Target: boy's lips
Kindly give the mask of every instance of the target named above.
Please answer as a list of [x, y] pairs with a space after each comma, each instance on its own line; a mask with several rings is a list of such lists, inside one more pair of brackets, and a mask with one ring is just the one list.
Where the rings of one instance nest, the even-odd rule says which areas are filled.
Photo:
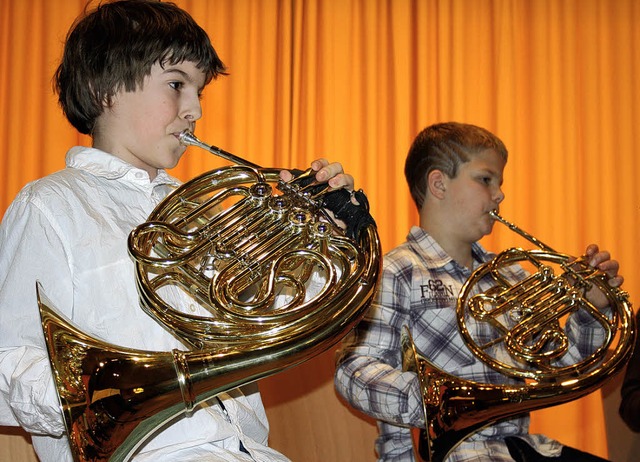
[[180, 135], [185, 132], [193, 133], [193, 127], [185, 127], [172, 133], [172, 135], [178, 139], [180, 139]]

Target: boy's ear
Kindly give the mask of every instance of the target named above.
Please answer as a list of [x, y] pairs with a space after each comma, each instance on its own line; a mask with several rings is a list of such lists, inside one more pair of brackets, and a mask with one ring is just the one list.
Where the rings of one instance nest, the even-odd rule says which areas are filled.
[[446, 189], [445, 185], [446, 181], [445, 174], [439, 170], [433, 170], [428, 174], [427, 181], [427, 186], [429, 193], [439, 199], [442, 198]]

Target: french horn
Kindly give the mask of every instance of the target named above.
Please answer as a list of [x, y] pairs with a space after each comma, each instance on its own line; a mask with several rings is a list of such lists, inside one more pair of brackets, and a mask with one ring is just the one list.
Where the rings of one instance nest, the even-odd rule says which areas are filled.
[[[493, 211], [492, 217], [540, 248], [532, 250], [514, 248], [504, 251], [476, 269], [462, 287], [456, 305], [458, 327], [466, 345], [484, 363], [512, 379], [512, 384], [495, 385], [461, 379], [440, 369], [419, 352], [407, 327], [402, 334], [403, 369], [418, 373], [426, 426], [413, 433], [416, 458], [429, 462], [442, 462], [459, 443], [476, 431], [509, 417], [575, 400], [596, 390], [623, 368], [632, 353], [636, 334], [635, 319], [628, 294], [619, 288], [609, 287], [607, 274], [590, 266], [585, 257], [575, 258], [556, 251]], [[571, 346], [563, 327], [568, 315], [588, 316], [598, 328], [600, 342], [589, 355], [576, 360], [568, 355]], [[601, 291], [609, 302], [610, 313], [599, 310], [586, 298], [586, 293], [594, 288]], [[534, 269], [527, 277], [516, 283], [506, 276], [515, 265], [525, 265]], [[484, 326], [494, 333], [491, 339], [474, 336], [476, 326]], [[482, 294], [476, 287], [479, 281], [488, 279], [494, 285]]]
[[[278, 169], [262, 168], [218, 148], [201, 142], [190, 131], [180, 134], [182, 144], [198, 146], [237, 164], [208, 172], [181, 185], [158, 205], [146, 221], [129, 235], [128, 247], [136, 266], [137, 284], [143, 309], [188, 346], [184, 351], [140, 351], [113, 345], [87, 335], [59, 314], [39, 285], [37, 289], [43, 329], [69, 441], [75, 461], [127, 461], [153, 432], [178, 415], [191, 412], [198, 404], [221, 393], [300, 364], [336, 344], [363, 317], [376, 288], [380, 266], [380, 244], [374, 223], [368, 223], [356, 237], [347, 237], [323, 208], [324, 189], [301, 184], [300, 178], [312, 179], [310, 170], [289, 182], [280, 181]], [[165, 302], [167, 290], [207, 309], [211, 316], [193, 316]]]

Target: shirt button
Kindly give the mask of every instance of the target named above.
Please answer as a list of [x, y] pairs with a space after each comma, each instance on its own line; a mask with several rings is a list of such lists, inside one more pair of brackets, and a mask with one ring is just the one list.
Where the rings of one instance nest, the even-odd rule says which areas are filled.
[[144, 173], [140, 172], [136, 172], [135, 175], [136, 178], [138, 179], [142, 179], [144, 177]]

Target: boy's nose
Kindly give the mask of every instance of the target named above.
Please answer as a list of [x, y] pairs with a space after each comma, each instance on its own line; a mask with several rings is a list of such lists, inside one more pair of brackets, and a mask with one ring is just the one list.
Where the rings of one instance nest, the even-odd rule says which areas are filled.
[[202, 110], [199, 98], [195, 98], [195, 101], [191, 100], [185, 105], [181, 117], [187, 120], [191, 121], [195, 121], [200, 119], [202, 115]]

